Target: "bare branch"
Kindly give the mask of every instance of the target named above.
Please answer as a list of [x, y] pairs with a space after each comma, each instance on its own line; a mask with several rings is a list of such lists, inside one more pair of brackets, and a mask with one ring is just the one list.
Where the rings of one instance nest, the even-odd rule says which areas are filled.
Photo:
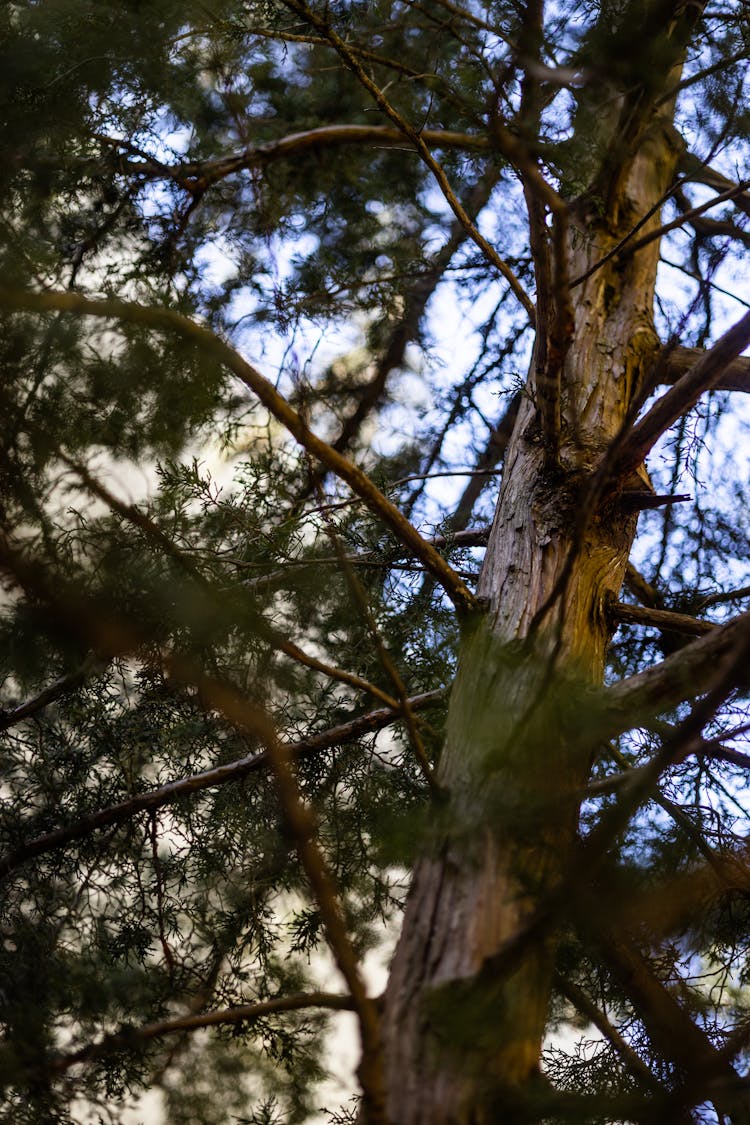
[[606, 689], [604, 696], [604, 724], [608, 737], [648, 720], [697, 694], [709, 691], [723, 672], [723, 661], [732, 655], [750, 639], [750, 613], [744, 613], [724, 625], [713, 628], [711, 632], [681, 649], [650, 669], [629, 677]]
[[520, 391], [512, 397], [505, 412], [491, 432], [485, 448], [476, 460], [476, 471], [478, 475], [469, 481], [454, 511], [451, 521], [456, 530], [463, 530], [468, 523], [478, 498], [488, 480], [487, 473], [493, 471], [495, 467], [503, 458], [517, 418], [522, 398]]
[[728, 367], [750, 343], [750, 311], [734, 325], [708, 350], [702, 354], [684, 376], [656, 402], [625, 439], [617, 456], [617, 471], [625, 475], [639, 466], [660, 436], [676, 421], [693, 407], [703, 393], [714, 388]]
[[[686, 153], [682, 159], [682, 166], [685, 173], [685, 181], [689, 180], [702, 183], [720, 192], [727, 192], [739, 186], [727, 177], [702, 161], [691, 153]], [[744, 191], [732, 197], [733, 204], [746, 214], [750, 216], [750, 192]]]
[[750, 186], [750, 179], [735, 185], [711, 199], [689, 210], [667, 223], [651, 231], [634, 242], [628, 242], [626, 247], [620, 250], [620, 254], [632, 255], [653, 241], [662, 237], [669, 232], [691, 222], [720, 203], [730, 201], [745, 194]]
[[625, 584], [629, 591], [646, 607], [660, 609], [664, 608], [664, 599], [657, 589], [629, 562], [626, 569]]
[[[677, 383], [697, 362], [705, 353], [704, 349], [668, 346], [662, 350], [656, 361], [660, 382], [670, 385]], [[727, 365], [713, 386], [714, 390], [750, 392], [750, 356], [738, 356]]]
[[719, 627], [714, 623], [700, 620], [689, 615], [653, 608], [645, 608], [633, 606], [619, 602], [615, 602], [609, 606], [609, 611], [614, 619], [622, 623], [652, 626], [662, 631], [678, 633], [696, 636], [702, 636]]
[[[316, 837], [316, 821], [310, 808], [303, 800], [298, 786], [291, 747], [277, 739], [273, 730], [269, 728], [264, 735], [267, 756], [274, 775], [281, 812], [296, 846], [297, 853], [318, 907], [328, 946], [350, 992], [358, 1020], [362, 1052], [358, 1071], [368, 1125], [386, 1125], [385, 1104], [386, 1098], [379, 1010], [368, 994], [362, 976], [358, 957], [350, 937], [337, 889]], [[189, 676], [201, 689], [209, 706], [219, 709], [231, 721], [242, 727], [248, 703], [235, 690], [204, 675], [197, 676], [193, 673]]]

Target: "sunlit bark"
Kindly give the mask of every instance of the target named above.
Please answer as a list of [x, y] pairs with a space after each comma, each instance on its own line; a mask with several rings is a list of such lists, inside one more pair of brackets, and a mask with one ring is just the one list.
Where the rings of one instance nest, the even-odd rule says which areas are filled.
[[[621, 588], [638, 517], [622, 496], [650, 487], [644, 469], [591, 493], [590, 481], [620, 429], [659, 348], [651, 317], [659, 243], [657, 239], [624, 262], [613, 259], [574, 288], [575, 332], [564, 370], [559, 471], [546, 467], [531, 378], [507, 452], [501, 491], [478, 591], [488, 606], [483, 620], [465, 635], [451, 704], [448, 735], [439, 777], [451, 794], [449, 833], [417, 867], [387, 994], [385, 1024], [390, 1120], [399, 1124], [512, 1120], [515, 1093], [537, 1072], [553, 974], [554, 940], [546, 937], [525, 950], [521, 961], [489, 986], [483, 967], [502, 950], [563, 874], [574, 838], [579, 797], [589, 772], [593, 745], [586, 732], [585, 691], [601, 683], [611, 624], [606, 608]], [[594, 210], [572, 216], [569, 274], [580, 278], [603, 258], [623, 233], [654, 209], [670, 182], [678, 155], [668, 129], [657, 119], [643, 142], [617, 197], [614, 222], [603, 223]], [[641, 230], [658, 225], [658, 209]]]

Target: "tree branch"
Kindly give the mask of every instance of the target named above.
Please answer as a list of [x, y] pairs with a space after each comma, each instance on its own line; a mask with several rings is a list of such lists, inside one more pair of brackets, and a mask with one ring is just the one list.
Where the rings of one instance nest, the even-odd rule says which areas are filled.
[[696, 636], [702, 636], [719, 627], [715, 623], [700, 620], [689, 615], [653, 608], [638, 607], [619, 602], [613, 602], [609, 607], [609, 611], [612, 617], [619, 622], [630, 624], [640, 624], [654, 627], [662, 631], [672, 632]]
[[[254, 773], [266, 770], [269, 764], [266, 752], [259, 752], [190, 776], [170, 782], [93, 813], [88, 814], [65, 826], [37, 837], [0, 858], [0, 877], [6, 876], [29, 860], [83, 838], [98, 830], [122, 823], [143, 811], [151, 811], [202, 791], [239, 781]], [[383, 708], [361, 715], [320, 733], [287, 745], [288, 751], [293, 758], [303, 758], [355, 740], [366, 734], [374, 733], [399, 720], [400, 714], [397, 709]], [[409, 697], [409, 707], [415, 711], [439, 705], [445, 698], [448, 689], [440, 689]]]
[[[237, 172], [265, 166], [279, 160], [292, 158], [308, 152], [345, 146], [375, 146], [383, 148], [401, 147], [411, 152], [412, 146], [406, 146], [403, 130], [388, 126], [357, 124], [339, 124], [318, 127], [292, 134], [258, 146], [252, 146], [232, 155], [211, 160], [174, 164], [166, 164], [144, 153], [136, 160], [125, 160], [121, 158], [118, 166], [120, 171], [150, 179], [171, 179], [190, 192], [203, 192], [214, 183]], [[425, 142], [439, 148], [456, 148], [471, 151], [490, 151], [489, 138], [478, 134], [468, 134], [447, 130], [424, 129], [421, 134]], [[126, 141], [97, 134], [96, 139], [114, 149], [126, 148]]]
[[[343, 453], [350, 447], [365, 420], [382, 397], [390, 373], [403, 363], [407, 346], [416, 336], [428, 303], [456, 252], [469, 236], [465, 226], [456, 219], [445, 243], [437, 252], [406, 296], [403, 314], [392, 333], [377, 365], [374, 376], [359, 392], [357, 405], [354, 411], [344, 422], [337, 438], [332, 444], [334, 449]], [[491, 168], [474, 186], [466, 201], [467, 212], [475, 218], [486, 204], [500, 176], [500, 168]]]
[[650, 231], [634, 242], [628, 242], [621, 252], [625, 256], [630, 256], [655, 240], [697, 218], [709, 210], [723, 202], [727, 202], [746, 194], [750, 183], [749, 179], [731, 187], [709, 200], [681, 214], [674, 219]]
[[534, 305], [511, 269], [473, 223], [455, 194], [442, 168], [432, 155], [422, 132], [417, 130], [398, 113], [385, 96], [383, 92], [364, 70], [347, 44], [326, 21], [313, 12], [303, 0], [282, 0], [286, 5], [328, 39], [343, 61], [370, 94], [377, 105], [412, 144], [432, 173], [449, 206], [469, 235], [488, 260], [506, 280], [533, 324], [535, 319]]
[[76, 1051], [51, 1057], [46, 1061], [45, 1069], [54, 1074], [65, 1072], [73, 1066], [91, 1061], [118, 1052], [132, 1049], [154, 1040], [177, 1033], [217, 1026], [232, 1026], [252, 1022], [275, 1013], [317, 1008], [348, 1011], [354, 1010], [354, 1002], [349, 995], [321, 992], [294, 994], [249, 1004], [157, 1021], [138, 1027], [126, 1027]]
[[[692, 368], [705, 353], [705, 349], [667, 345], [658, 355], [656, 361], [660, 382], [669, 385], [674, 385]], [[739, 356], [729, 362], [713, 385], [714, 390], [750, 392], [750, 356]]]
[[626, 474], [634, 470], [641, 464], [656, 441], [670, 426], [692, 408], [704, 392], [714, 388], [728, 367], [750, 343], [750, 312], [748, 312], [722, 336], [710, 349], [703, 353], [688, 371], [651, 408], [625, 439], [617, 455], [616, 468], [619, 473]]
[[[732, 180], [710, 166], [691, 153], [685, 153], [681, 162], [685, 175], [683, 179], [702, 183], [722, 193], [730, 191], [739, 186]], [[750, 217], [750, 192], [745, 191], [731, 197], [734, 205]]]
[[737, 617], [724, 625], [713, 628], [711, 632], [686, 646], [651, 668], [623, 680], [605, 690], [603, 705], [603, 737], [609, 737], [655, 717], [693, 695], [708, 692], [724, 672], [722, 662], [750, 639], [750, 611]]
[[651, 1089], [658, 1090], [661, 1086], [648, 1067], [600, 1010], [577, 985], [557, 972], [554, 979], [555, 987], [571, 1004], [595, 1026], [608, 1041], [623, 1060], [631, 1074]]
[[434, 576], [459, 611], [468, 611], [476, 607], [476, 599], [452, 568], [372, 482], [364, 472], [312, 432], [297, 412], [272, 384], [234, 349], [209, 329], [171, 309], [149, 307], [130, 302], [91, 299], [76, 293], [58, 291], [38, 293], [0, 287], [0, 306], [10, 310], [40, 312], [57, 311], [133, 323], [161, 331], [173, 332], [214, 358], [238, 378], [305, 449], [348, 484], [367, 506]]
[[696, 1025], [667, 988], [654, 973], [645, 957], [626, 936], [614, 935], [609, 927], [597, 927], [601, 954], [626, 992], [632, 1000], [638, 1017], [643, 1021], [650, 1039], [661, 1056], [678, 1066], [686, 1077], [685, 1091], [686, 1101], [690, 1102], [690, 1091], [702, 1090], [707, 1079], [714, 1075], [726, 1076], [736, 1081], [738, 1075], [701, 1029]]
[[45, 688], [34, 697], [10, 710], [0, 712], [0, 733], [25, 719], [36, 714], [51, 703], [82, 686], [101, 665], [101, 661], [96, 656], [92, 655], [82, 665], [78, 670], [60, 678], [52, 684]]

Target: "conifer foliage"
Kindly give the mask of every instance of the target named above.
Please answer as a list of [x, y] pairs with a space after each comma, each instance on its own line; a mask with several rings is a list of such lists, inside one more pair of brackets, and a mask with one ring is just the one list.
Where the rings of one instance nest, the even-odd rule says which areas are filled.
[[[747, 437], [750, 378], [748, 114], [745, 82], [750, 30], [744, 0], [211, 0], [12, 0], [0, 10], [0, 568], [3, 592], [0, 622], [0, 1122], [117, 1122], [144, 1092], [156, 1091], [172, 1125], [325, 1120], [319, 1091], [340, 1012], [353, 1011], [361, 1043], [358, 1103], [327, 1104], [328, 1120], [384, 1125], [574, 1122], [750, 1122], [750, 890], [747, 684], [750, 658]], [[400, 934], [386, 992], [377, 997], [363, 962]]]

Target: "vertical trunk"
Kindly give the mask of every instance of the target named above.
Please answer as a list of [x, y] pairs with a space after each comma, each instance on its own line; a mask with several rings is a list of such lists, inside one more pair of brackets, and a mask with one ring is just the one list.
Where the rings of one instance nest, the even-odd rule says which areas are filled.
[[[555, 587], [570, 554], [582, 485], [620, 426], [658, 343], [651, 320], [659, 241], [636, 255], [604, 266], [575, 290], [575, 334], [563, 377], [561, 472], [545, 469], [531, 381], [507, 452], [501, 491], [478, 591], [488, 601], [487, 617], [464, 638], [439, 775], [451, 795], [449, 828], [441, 843], [417, 865], [387, 992], [384, 1018], [389, 1120], [395, 1125], [512, 1121], [513, 1092], [536, 1073], [546, 1018], [555, 948], [551, 939], [527, 950], [511, 971], [477, 987], [477, 974], [515, 933], [563, 872], [574, 837], [579, 796], [590, 768], [591, 746], [586, 736], [581, 691], [601, 682], [609, 633], [605, 611], [607, 598], [619, 592], [637, 522], [612, 491], [591, 515], [560, 598], [528, 641], [530, 623]], [[656, 205], [671, 180], [676, 156], [668, 131], [658, 123], [642, 144], [618, 198], [618, 221], [607, 228], [593, 213], [575, 220], [571, 249], [571, 275], [574, 279], [603, 257], [620, 236]]]

